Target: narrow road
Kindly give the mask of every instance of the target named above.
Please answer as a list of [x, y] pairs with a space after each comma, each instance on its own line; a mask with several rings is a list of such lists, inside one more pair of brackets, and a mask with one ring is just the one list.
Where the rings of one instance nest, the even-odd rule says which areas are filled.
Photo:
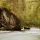
[[29, 29], [31, 30], [21, 31], [13, 31], [15, 32], [7, 31], [2, 31], [4, 32], [0, 31], [0, 40], [40, 40], [40, 29], [35, 28], [37, 29], [33, 28]]

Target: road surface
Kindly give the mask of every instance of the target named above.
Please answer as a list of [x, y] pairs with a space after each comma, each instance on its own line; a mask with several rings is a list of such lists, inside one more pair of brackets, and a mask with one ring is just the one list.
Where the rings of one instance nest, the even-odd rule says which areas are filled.
[[0, 40], [40, 40], [40, 29], [31, 28], [30, 30], [22, 31], [13, 31], [15, 32], [11, 31], [13, 32], [9, 31], [0, 31]]

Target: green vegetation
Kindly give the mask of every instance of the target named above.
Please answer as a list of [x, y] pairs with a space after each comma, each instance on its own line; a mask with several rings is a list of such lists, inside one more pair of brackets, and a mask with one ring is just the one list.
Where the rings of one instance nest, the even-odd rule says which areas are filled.
[[1, 0], [0, 2], [1, 2], [0, 6], [5, 7], [9, 9], [19, 18], [21, 22], [20, 23], [21, 25], [19, 26], [24, 27], [36, 27], [40, 28], [40, 1], [38, 0], [29, 1], [31, 0], [27, 1], [28, 0], [11, 0], [7, 1], [9, 0], [3, 1]]

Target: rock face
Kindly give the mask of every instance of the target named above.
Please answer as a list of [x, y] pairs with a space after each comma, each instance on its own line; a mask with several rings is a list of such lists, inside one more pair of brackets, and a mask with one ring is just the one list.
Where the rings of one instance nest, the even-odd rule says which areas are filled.
[[0, 8], [0, 21], [1, 27], [3, 27], [7, 30], [21, 30], [20, 26], [19, 25], [20, 21], [12, 12], [5, 8]]

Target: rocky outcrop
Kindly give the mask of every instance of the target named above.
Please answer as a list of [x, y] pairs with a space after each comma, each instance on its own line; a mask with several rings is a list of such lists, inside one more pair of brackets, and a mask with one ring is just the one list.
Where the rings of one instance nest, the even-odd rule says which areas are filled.
[[19, 27], [20, 21], [16, 16], [17, 15], [15, 15], [9, 10], [5, 8], [0, 8], [0, 21], [1, 27], [4, 27], [4, 29], [9, 30], [21, 30], [20, 25]]

